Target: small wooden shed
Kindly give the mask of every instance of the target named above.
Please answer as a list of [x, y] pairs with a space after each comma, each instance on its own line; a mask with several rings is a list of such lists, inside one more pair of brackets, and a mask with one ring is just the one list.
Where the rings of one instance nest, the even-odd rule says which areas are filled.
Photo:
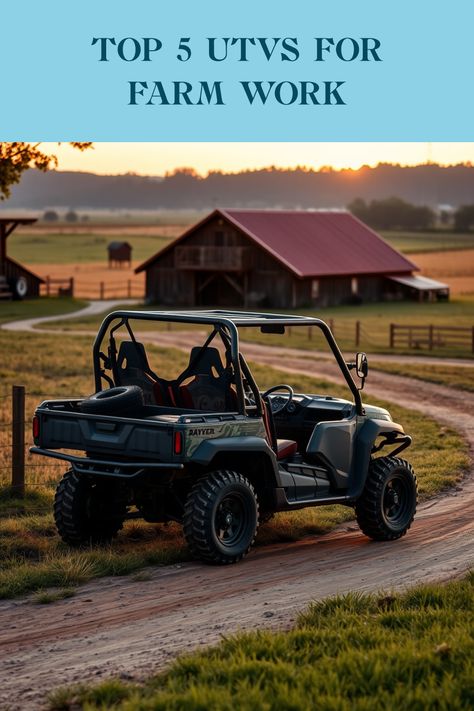
[[27, 225], [32, 224], [38, 220], [33, 218], [0, 217], [0, 299], [23, 298], [32, 298], [40, 296], [40, 285], [45, 282], [42, 278], [33, 273], [25, 267], [7, 256], [7, 239], [19, 225]]
[[125, 264], [129, 267], [131, 267], [132, 251], [132, 247], [127, 241], [112, 241], [108, 246], [108, 262], [109, 268], [120, 267]]

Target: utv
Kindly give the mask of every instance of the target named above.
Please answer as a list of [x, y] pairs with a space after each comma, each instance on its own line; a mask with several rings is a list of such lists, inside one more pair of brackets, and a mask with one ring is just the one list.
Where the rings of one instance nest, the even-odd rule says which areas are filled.
[[[228, 311], [150, 312], [116, 311], [105, 318], [92, 347], [96, 393], [87, 398], [42, 401], [33, 419], [34, 453], [67, 461], [71, 465], [57, 488], [54, 507], [55, 522], [63, 540], [73, 546], [110, 541], [117, 533], [126, 519], [139, 517], [151, 522], [179, 521], [193, 555], [209, 563], [224, 564], [240, 561], [253, 544], [259, 523], [269, 519], [276, 512], [330, 504], [353, 506], [360, 528], [370, 538], [381, 541], [398, 539], [406, 533], [413, 520], [417, 502], [416, 480], [411, 464], [398, 456], [412, 441], [383, 408], [362, 404], [360, 392], [368, 371], [366, 354], [358, 353], [354, 362], [346, 363], [327, 324], [318, 318]], [[285, 328], [310, 327], [319, 328], [353, 397], [353, 402], [333, 397], [295, 392], [289, 384], [277, 384], [261, 393], [239, 346], [238, 328], [255, 328], [266, 334], [285, 333]], [[202, 344], [191, 348], [187, 367], [174, 379], [163, 378], [156, 364], [151, 365], [142, 340], [153, 340], [153, 331], [171, 322], [180, 324]]]

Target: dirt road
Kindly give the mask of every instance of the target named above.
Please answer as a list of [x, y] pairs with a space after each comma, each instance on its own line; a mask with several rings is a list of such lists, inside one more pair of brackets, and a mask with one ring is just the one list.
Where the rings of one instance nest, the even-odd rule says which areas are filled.
[[[310, 600], [350, 590], [397, 589], [414, 583], [453, 577], [472, 567], [474, 544], [474, 473], [473, 469], [457, 488], [422, 505], [409, 535], [396, 543], [370, 543], [353, 524], [343, 526], [328, 535], [306, 539], [296, 543], [263, 547], [252, 553], [243, 563], [227, 568], [212, 568], [196, 563], [151, 569], [149, 580], [138, 582], [128, 578], [99, 580], [81, 588], [73, 599], [41, 607], [29, 601], [0, 601], [0, 708], [37, 709], [47, 690], [76, 681], [93, 680], [117, 674], [138, 679], [164, 666], [178, 653], [216, 642], [222, 636], [241, 629], [289, 627]], [[424, 411], [460, 430], [466, 437], [474, 454], [474, 394], [381, 373], [371, 373], [367, 386], [366, 400], [372, 395], [394, 400], [405, 406]], [[293, 372], [332, 377], [329, 363], [296, 352], [286, 353], [248, 343], [245, 347], [247, 358]], [[174, 335], [166, 333], [152, 340], [169, 344]], [[185, 336], [174, 339], [177, 347], [186, 347]]]

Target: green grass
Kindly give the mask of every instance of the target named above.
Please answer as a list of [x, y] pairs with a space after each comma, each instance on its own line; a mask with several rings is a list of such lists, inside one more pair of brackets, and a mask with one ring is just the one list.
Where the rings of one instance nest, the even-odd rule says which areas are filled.
[[4, 323], [10, 321], [40, 317], [57, 315], [59, 316], [73, 312], [85, 306], [86, 302], [68, 297], [54, 298], [53, 297], [47, 298], [45, 297], [40, 299], [34, 299], [22, 301], [0, 301], [0, 323]]
[[10, 256], [21, 263], [32, 265], [37, 264], [64, 264], [98, 262], [107, 263], [107, 245], [114, 240], [126, 240], [133, 246], [133, 259], [143, 261], [158, 251], [170, 241], [169, 237], [141, 234], [138, 226], [136, 235], [114, 234], [112, 229], [108, 235], [91, 233], [84, 226], [84, 232], [68, 234], [53, 233], [49, 234], [17, 233], [8, 248]]
[[[447, 302], [424, 303], [412, 302], [404, 302], [392, 303], [388, 302], [340, 306], [328, 308], [299, 310], [298, 313], [319, 317], [328, 322], [332, 321], [334, 334], [341, 349], [352, 354], [356, 348], [355, 343], [356, 322], [361, 321], [361, 337], [359, 350], [365, 350], [368, 354], [377, 353], [395, 353], [411, 355], [458, 357], [474, 358], [469, 337], [465, 346], [434, 347], [431, 352], [423, 345], [419, 348], [411, 348], [400, 346], [393, 350], [389, 348], [389, 333], [390, 323], [416, 325], [460, 326], [470, 328], [474, 327], [474, 297], [458, 297]], [[241, 336], [243, 340], [252, 340], [257, 342], [309, 350], [327, 350], [323, 339], [314, 328], [312, 338], [308, 339], [308, 328], [293, 328], [283, 336], [273, 335], [263, 335], [256, 329], [244, 329]]]
[[474, 392], [474, 367], [465, 367], [448, 365], [401, 363], [383, 362], [375, 360], [371, 360], [370, 367], [371, 369], [399, 375], [403, 375], [424, 381], [447, 386], [466, 391]]
[[34, 597], [34, 602], [42, 605], [51, 604], [60, 600], [68, 599], [75, 596], [75, 592], [74, 588], [64, 588], [59, 590], [38, 591]]
[[[60, 234], [54, 232], [47, 234], [38, 234], [34, 232], [17, 232], [9, 245], [9, 252], [12, 258], [28, 264], [104, 262], [106, 258], [106, 246], [111, 241], [125, 239], [133, 245], [133, 258], [140, 261], [145, 260], [169, 242], [171, 238], [164, 236], [151, 236], [142, 232], [139, 225], [136, 228], [136, 234], [124, 235], [118, 231], [115, 235], [112, 229], [109, 234], [94, 233], [94, 226], [84, 225], [82, 233]], [[411, 253], [466, 249], [474, 249], [474, 233], [432, 232], [425, 233], [389, 232], [380, 233], [391, 245], [407, 254]], [[190, 220], [189, 216], [185, 215], [181, 219]], [[65, 225], [65, 232], [72, 227]], [[198, 216], [191, 214], [191, 219]]]
[[474, 233], [458, 233], [446, 231], [420, 232], [410, 232], [380, 231], [381, 236], [394, 247], [406, 254], [426, 252], [433, 252], [453, 250], [474, 249]]
[[[316, 316], [328, 322], [332, 321], [334, 334], [341, 349], [352, 354], [355, 349], [356, 322], [361, 321], [361, 337], [359, 349], [372, 353], [396, 353], [400, 354], [473, 358], [470, 339], [466, 346], [446, 347], [436, 347], [430, 352], [426, 346], [418, 348], [398, 347], [392, 351], [389, 347], [389, 323], [416, 325], [460, 326], [470, 328], [474, 327], [474, 298], [465, 296], [453, 299], [448, 302], [425, 303], [411, 302], [389, 302], [339, 306], [327, 308], [291, 310], [291, 313], [298, 313], [309, 316]], [[298, 348], [306, 350], [329, 350], [318, 329], [312, 329], [310, 339], [307, 327], [294, 327], [284, 335], [261, 334], [259, 330], [249, 328], [240, 329], [241, 339], [258, 342], [263, 344]], [[88, 329], [95, 332], [105, 316], [101, 315], [71, 320], [65, 319], [47, 325], [48, 328], [71, 331]], [[154, 330], [164, 330], [169, 327], [164, 324], [142, 322], [136, 329], [141, 331]], [[191, 330], [194, 326], [186, 325], [172, 324], [172, 330]], [[159, 309], [159, 306], [133, 305], [132, 310], [148, 309]]]
[[326, 711], [419, 711], [434, 709], [441, 711], [466, 711], [474, 707], [474, 573], [464, 580], [441, 585], [419, 586], [403, 594], [349, 594], [314, 603], [299, 618], [295, 628], [288, 632], [257, 631], [229, 637], [210, 649], [180, 657], [167, 671], [152, 677], [142, 684], [132, 684], [113, 679], [95, 686], [85, 685], [59, 690], [50, 695], [50, 711], [66, 711], [74, 709], [129, 711], [234, 711], [305, 711], [310, 708]]
[[[176, 525], [154, 525], [136, 521], [128, 522], [115, 541], [108, 547], [71, 551], [60, 540], [55, 531], [52, 515], [52, 503], [55, 486], [67, 467], [63, 464], [27, 454], [26, 464], [28, 492], [24, 500], [15, 499], [7, 487], [10, 475], [9, 427], [5, 426], [11, 419], [9, 395], [10, 384], [19, 383], [26, 385], [27, 422], [36, 406], [43, 398], [58, 396], [83, 396], [93, 391], [91, 352], [92, 339], [84, 336], [56, 336], [45, 334], [10, 334], [0, 332], [0, 348], [3, 356], [0, 373], [3, 385], [0, 401], [0, 488], [0, 563], [0, 598], [11, 597], [52, 587], [65, 588], [103, 575], [121, 575], [135, 573], [146, 566], [186, 560], [188, 556], [180, 528]], [[400, 421], [415, 439], [408, 456], [417, 471], [422, 497], [426, 497], [457, 481], [468, 464], [467, 448], [461, 437], [428, 417], [380, 401], [383, 406], [388, 406], [395, 420]], [[333, 506], [279, 514], [259, 532], [259, 544], [295, 540], [308, 535], [318, 535], [353, 516], [351, 509]], [[261, 388], [280, 382], [290, 382], [296, 390], [349, 397], [348, 389], [303, 376], [290, 375], [262, 365], [255, 365], [251, 367]], [[151, 366], [167, 378], [175, 377], [187, 362], [186, 354], [176, 350], [148, 347]], [[31, 444], [31, 435], [27, 429], [27, 444]]]

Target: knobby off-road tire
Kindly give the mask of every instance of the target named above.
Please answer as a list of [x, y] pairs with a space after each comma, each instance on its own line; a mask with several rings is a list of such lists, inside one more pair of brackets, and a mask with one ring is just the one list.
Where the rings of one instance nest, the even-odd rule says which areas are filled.
[[88, 414], [121, 415], [126, 415], [133, 416], [143, 408], [144, 404], [144, 394], [142, 388], [136, 385], [129, 386], [120, 386], [100, 391], [81, 401], [79, 407], [81, 411]]
[[226, 470], [217, 470], [207, 474], [196, 482], [187, 497], [183, 521], [183, 529], [186, 540], [193, 555], [208, 563], [221, 565], [239, 562], [248, 552], [254, 541], [258, 526], [258, 502], [254, 489], [248, 480], [238, 472]]
[[412, 466], [404, 459], [392, 457], [380, 457], [371, 461], [368, 476], [363, 494], [357, 502], [355, 507], [358, 524], [365, 535], [377, 541], [388, 541], [397, 539], [405, 535], [412, 523], [415, 515], [417, 503], [417, 482]]
[[54, 504], [54, 516], [57, 529], [63, 541], [72, 546], [109, 542], [118, 532], [122, 527], [126, 511], [126, 505], [116, 499], [117, 489], [116, 484], [112, 482], [95, 482], [86, 477], [75, 474], [73, 470], [68, 470], [57, 487]]

